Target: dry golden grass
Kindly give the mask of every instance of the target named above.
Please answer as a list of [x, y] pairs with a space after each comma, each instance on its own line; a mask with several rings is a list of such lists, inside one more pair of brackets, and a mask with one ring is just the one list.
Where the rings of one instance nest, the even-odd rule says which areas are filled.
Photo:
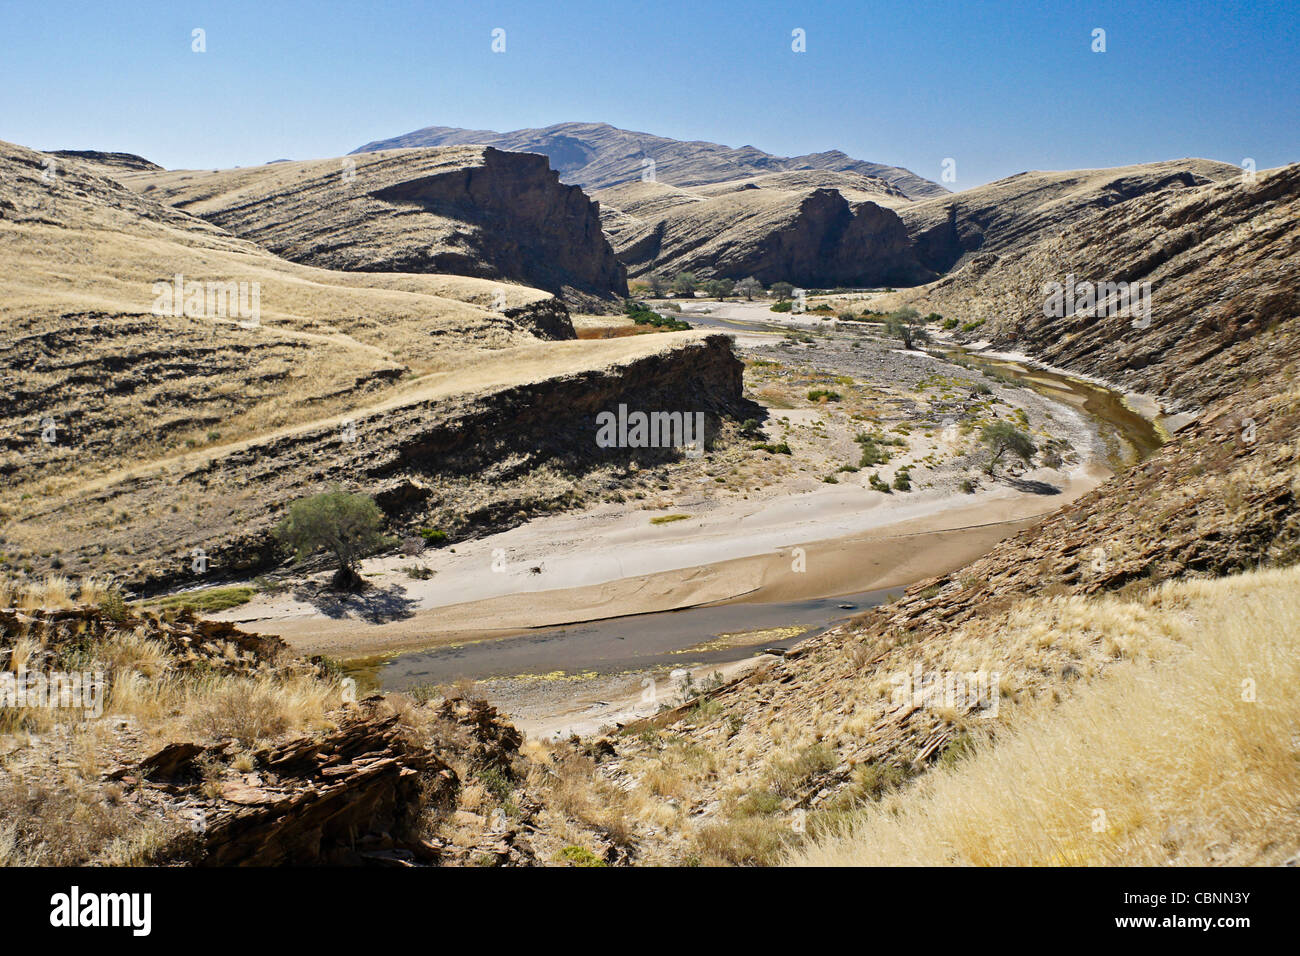
[[43, 580], [27, 582], [18, 581], [8, 577], [0, 577], [0, 608], [15, 608], [27, 612], [42, 609], [65, 609], [80, 604], [99, 605], [111, 590], [108, 584], [90, 575], [75, 581], [61, 574], [49, 574]]
[[[1300, 787], [1300, 703], [1293, 692], [1300, 674], [1300, 566], [1216, 580], [1166, 584], [1148, 598], [1149, 614], [1185, 643], [1153, 662], [1128, 655], [1101, 680], [1064, 703], [1024, 708], [998, 740], [978, 742], [973, 755], [863, 809], [850, 826], [792, 853], [786, 862], [801, 865], [1044, 865], [1271, 864], [1290, 858], [1300, 847], [1300, 821], [1294, 806]], [[1076, 640], [1084, 614], [1065, 622], [1044, 622], [1040, 640]], [[1125, 632], [1114, 629], [1109, 639], [1122, 643]]]
[[195, 733], [216, 739], [234, 738], [242, 745], [250, 748], [294, 730], [321, 726], [326, 711], [341, 704], [339, 689], [312, 676], [303, 676], [284, 678], [260, 677], [252, 679], [223, 678], [191, 683], [185, 689], [185, 700], [181, 707], [188, 725]]
[[[155, 852], [177, 836], [179, 824], [123, 800], [120, 786], [105, 779], [107, 771], [141, 759], [176, 741], [211, 743], [232, 739], [239, 745], [231, 758], [232, 767], [253, 769], [249, 753], [286, 735], [333, 728], [330, 713], [342, 705], [342, 686], [302, 664], [238, 659], [238, 667], [225, 669], [223, 660], [236, 661], [236, 649], [230, 643], [204, 649], [219, 656], [193, 667], [182, 667], [174, 649], [151, 633], [148, 623], [118, 628], [92, 640], [74, 623], [38, 637], [23, 629], [5, 635], [2, 659], [10, 672], [26, 669], [102, 674], [106, 687], [98, 708], [0, 707], [0, 734], [5, 738], [0, 763], [0, 865], [130, 865], [150, 862]], [[79, 603], [69, 596], [102, 597], [104, 586], [89, 578], [76, 587], [64, 578], [51, 578], [43, 584], [6, 595], [37, 606], [62, 607]]]

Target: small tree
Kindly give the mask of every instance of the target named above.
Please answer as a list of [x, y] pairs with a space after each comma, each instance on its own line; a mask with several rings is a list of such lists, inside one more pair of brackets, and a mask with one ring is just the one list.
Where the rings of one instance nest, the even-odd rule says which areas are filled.
[[726, 278], [712, 279], [705, 282], [703, 287], [707, 295], [711, 297], [721, 299], [732, 294], [734, 288], [734, 284], [733, 280]]
[[787, 282], [775, 282], [770, 288], [771, 294], [781, 301], [790, 299], [794, 292], [794, 286]]
[[741, 280], [736, 284], [735, 289], [736, 293], [744, 296], [746, 300], [751, 300], [762, 291], [762, 286], [758, 279], [751, 276]]
[[695, 274], [686, 270], [678, 273], [673, 282], [673, 290], [679, 294], [693, 296], [698, 284]]
[[1037, 450], [1036, 446], [1029, 436], [1015, 428], [1010, 422], [998, 421], [982, 427], [981, 439], [990, 449], [991, 459], [986, 470], [989, 475], [993, 475], [995, 466], [1008, 450], [1028, 464]]
[[663, 277], [657, 273], [651, 272], [646, 279], [650, 290], [654, 297], [661, 298], [666, 290], [666, 283]]
[[381, 531], [383, 518], [382, 513], [373, 499], [363, 494], [350, 494], [336, 487], [331, 491], [295, 501], [275, 531], [277, 539], [295, 552], [300, 562], [322, 548], [333, 554], [338, 564], [333, 580], [334, 587], [353, 589], [362, 582], [357, 569], [359, 561], [386, 543]]
[[911, 307], [903, 307], [889, 314], [886, 319], [886, 330], [890, 335], [900, 339], [903, 343], [906, 349], [914, 349], [917, 343], [923, 343], [929, 341], [929, 335], [920, 320], [919, 313]]

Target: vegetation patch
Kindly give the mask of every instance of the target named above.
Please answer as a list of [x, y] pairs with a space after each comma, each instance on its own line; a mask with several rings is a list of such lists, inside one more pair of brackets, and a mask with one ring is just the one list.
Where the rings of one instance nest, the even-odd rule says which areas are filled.
[[691, 515], [683, 513], [653, 517], [649, 522], [653, 525], [662, 525], [689, 519]]
[[188, 609], [198, 613], [214, 613], [242, 605], [248, 602], [257, 591], [256, 587], [249, 585], [218, 587], [185, 592], [143, 602], [143, 606], [161, 610]]

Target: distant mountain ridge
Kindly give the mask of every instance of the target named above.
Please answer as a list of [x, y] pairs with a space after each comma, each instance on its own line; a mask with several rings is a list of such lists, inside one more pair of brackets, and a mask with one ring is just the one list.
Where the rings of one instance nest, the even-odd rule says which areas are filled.
[[881, 179], [913, 200], [949, 195], [949, 190], [904, 168], [855, 159], [838, 150], [782, 158], [748, 145], [738, 148], [702, 141], [683, 141], [648, 133], [621, 129], [605, 123], [566, 122], [542, 128], [502, 132], [446, 127], [428, 127], [387, 139], [370, 142], [353, 151], [359, 153], [398, 148], [458, 145], [490, 145], [504, 150], [543, 153], [564, 182], [592, 190], [643, 180], [647, 160], [652, 160], [654, 180], [676, 186], [694, 186], [735, 180], [750, 176], [797, 170], [825, 170], [856, 173]]

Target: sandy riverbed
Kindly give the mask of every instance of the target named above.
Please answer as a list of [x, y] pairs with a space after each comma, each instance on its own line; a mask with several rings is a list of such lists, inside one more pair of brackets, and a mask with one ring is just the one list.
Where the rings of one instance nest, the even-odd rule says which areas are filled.
[[[1023, 471], [1016, 482], [982, 479], [974, 493], [958, 491], [959, 478], [970, 473], [969, 438], [942, 424], [908, 434], [906, 454], [876, 471], [889, 480], [904, 462], [913, 470], [914, 491], [884, 495], [868, 487], [868, 469], [847, 474], [836, 467], [859, 451], [852, 436], [863, 428], [863, 409], [886, 420], [939, 406], [918, 391], [938, 370], [973, 375], [932, 358], [859, 337], [855, 328], [838, 338], [832, 328], [813, 348], [760, 331], [736, 346], [769, 377], [754, 380], [761, 396], [784, 384], [780, 395], [801, 407], [773, 408], [765, 427], [771, 439], [789, 441], [795, 457], [771, 456], [731, 483], [745, 485], [742, 496], [724, 493], [704, 474], [671, 489], [662, 502], [628, 499], [574, 513], [542, 517], [505, 532], [419, 556], [370, 559], [362, 568], [371, 586], [365, 593], [340, 599], [316, 587], [256, 596], [250, 603], [217, 616], [284, 637], [299, 652], [361, 657], [497, 637], [531, 628], [673, 609], [720, 601], [785, 601], [896, 586], [961, 566], [1030, 522], [1083, 494], [1108, 477], [1087, 419], [1067, 395], [1054, 402], [1025, 389], [993, 388], [1001, 409], [1024, 409], [1033, 425], [1068, 438], [1079, 454], [1059, 467]], [[802, 402], [808, 373], [845, 375], [857, 382], [835, 406]], [[757, 304], [732, 303], [715, 310], [710, 318], [751, 320], [764, 317]], [[781, 316], [790, 325], [813, 327], [820, 319]]]
[[[217, 616], [246, 623], [252, 630], [280, 635], [298, 651], [342, 657], [371, 655], [419, 646], [431, 647], [531, 628], [671, 609], [740, 598], [769, 601], [825, 596], [903, 584], [965, 564], [1031, 521], [1086, 492], [1106, 475], [1099, 469], [1082, 469], [1080, 474], [1061, 479], [1058, 495], [1023, 494], [1008, 487], [959, 498], [921, 494], [901, 502], [869, 502], [861, 489], [829, 489], [738, 507], [731, 503], [683, 521], [657, 526], [648, 523], [646, 512], [629, 508], [603, 508], [601, 514], [548, 517], [434, 556], [425, 563], [438, 573], [426, 581], [408, 580], [399, 567], [410, 559], [389, 558], [365, 564], [372, 592], [340, 603], [330, 616], [291, 595], [260, 595], [251, 603]], [[400, 591], [403, 617], [379, 624], [366, 620], [393, 591]]]

